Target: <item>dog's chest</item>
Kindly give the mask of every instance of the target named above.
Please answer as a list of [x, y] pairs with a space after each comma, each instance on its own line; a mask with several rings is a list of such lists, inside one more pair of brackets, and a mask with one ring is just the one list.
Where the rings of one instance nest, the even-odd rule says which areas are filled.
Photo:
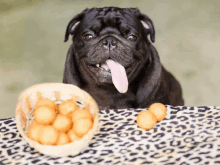
[[95, 88], [85, 89], [87, 88], [83, 89], [88, 92], [95, 100], [97, 103], [99, 107], [99, 109], [116, 109], [131, 108], [135, 108], [136, 106], [136, 98], [134, 94], [129, 91], [128, 90], [125, 94], [117, 93], [119, 92], [114, 93], [110, 90], [105, 91], [103, 90], [96, 90]]

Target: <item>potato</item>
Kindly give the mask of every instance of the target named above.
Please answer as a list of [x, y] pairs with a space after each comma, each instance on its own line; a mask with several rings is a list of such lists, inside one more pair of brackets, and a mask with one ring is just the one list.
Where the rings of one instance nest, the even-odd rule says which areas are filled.
[[63, 101], [58, 107], [58, 113], [63, 115], [67, 115], [68, 117], [69, 114], [77, 109], [77, 105], [75, 101], [71, 100], [65, 100], [67, 101]]
[[35, 109], [40, 106], [46, 105], [50, 107], [54, 110], [56, 110], [56, 106], [55, 102], [49, 99], [45, 98], [43, 99], [41, 99], [41, 100], [37, 102]]
[[92, 120], [93, 122], [93, 117], [89, 110], [85, 109], [84, 109], [79, 108], [73, 112], [72, 115], [72, 121], [75, 122], [77, 120], [81, 118], [88, 118]]
[[57, 143], [59, 135], [59, 133], [54, 127], [50, 125], [45, 125], [47, 126], [43, 126], [40, 132], [39, 141], [41, 143], [47, 145], [53, 145]]
[[156, 125], [157, 122], [156, 118], [153, 114], [153, 113], [148, 110], [144, 110], [138, 114], [137, 119], [137, 125], [141, 128], [147, 130], [151, 129], [152, 128]]
[[34, 119], [35, 119], [37, 123], [45, 125], [52, 124], [54, 121], [56, 117], [56, 112], [49, 106], [43, 105], [45, 106], [40, 106], [35, 109], [34, 114]]
[[152, 104], [149, 108], [149, 112], [150, 110], [155, 116], [157, 120], [158, 121], [159, 121], [163, 120], [166, 116], [167, 110], [165, 106], [166, 105], [164, 105], [160, 103], [156, 103]]
[[61, 132], [65, 132], [65, 133], [70, 130], [70, 129], [72, 125], [72, 121], [67, 116], [58, 114], [55, 120], [52, 125], [53, 127], [57, 129], [57, 130]]
[[29, 128], [28, 135], [29, 138], [37, 142], [39, 142], [39, 138], [40, 130], [41, 130], [43, 125], [39, 124], [35, 121], [33, 121], [30, 126]]
[[73, 142], [80, 139], [75, 133], [73, 130], [74, 129], [72, 129], [68, 131], [68, 134], [67, 134], [71, 142]]
[[77, 119], [75, 122], [74, 120], [73, 129], [74, 133], [75, 131], [76, 136], [80, 137], [81, 138], [88, 133], [91, 128], [93, 127], [93, 123], [91, 119], [89, 118], [81, 118]]
[[59, 135], [58, 140], [56, 144], [58, 145], [62, 145], [66, 144], [70, 142], [70, 140], [67, 134], [63, 132], [60, 132]]

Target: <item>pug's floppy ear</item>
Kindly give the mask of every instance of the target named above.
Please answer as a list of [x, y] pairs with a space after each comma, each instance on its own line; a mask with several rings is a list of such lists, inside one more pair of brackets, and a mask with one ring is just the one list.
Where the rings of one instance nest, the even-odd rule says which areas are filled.
[[86, 8], [83, 12], [73, 17], [69, 22], [67, 26], [66, 31], [64, 42], [68, 41], [70, 33], [72, 36], [74, 31], [74, 30], [76, 27], [84, 17], [85, 15], [85, 11], [87, 10]]
[[154, 25], [152, 21], [147, 15], [140, 13], [139, 18], [141, 22], [144, 27], [145, 31], [146, 31], [147, 35], [150, 34], [151, 41], [154, 42], [155, 42], [155, 32]]

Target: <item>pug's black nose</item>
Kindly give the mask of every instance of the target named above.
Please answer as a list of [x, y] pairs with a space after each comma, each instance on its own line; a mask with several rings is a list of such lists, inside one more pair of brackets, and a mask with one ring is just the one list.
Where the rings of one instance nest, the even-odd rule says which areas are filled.
[[108, 37], [104, 39], [102, 43], [103, 43], [103, 47], [109, 50], [113, 50], [116, 46], [117, 41], [116, 40], [114, 37]]

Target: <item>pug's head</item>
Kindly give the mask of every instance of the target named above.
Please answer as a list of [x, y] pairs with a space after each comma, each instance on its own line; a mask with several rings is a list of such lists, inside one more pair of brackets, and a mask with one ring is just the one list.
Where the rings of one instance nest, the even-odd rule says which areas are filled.
[[148, 39], [148, 35], [150, 35], [150, 39], [153, 43], [155, 40], [155, 33], [154, 26], [151, 20], [147, 15], [143, 14], [136, 8], [103, 7], [105, 8], [96, 8], [86, 9], [72, 19], [67, 26], [65, 38], [64, 42], [68, 41], [70, 33], [73, 37], [72, 38], [74, 54], [78, 69], [85, 81], [92, 83], [91, 80], [98, 85], [106, 85], [113, 84], [119, 92], [124, 93], [127, 91], [129, 85], [135, 78], [147, 62], [150, 66], [151, 58], [151, 53], [149, 48], [151, 43]]

